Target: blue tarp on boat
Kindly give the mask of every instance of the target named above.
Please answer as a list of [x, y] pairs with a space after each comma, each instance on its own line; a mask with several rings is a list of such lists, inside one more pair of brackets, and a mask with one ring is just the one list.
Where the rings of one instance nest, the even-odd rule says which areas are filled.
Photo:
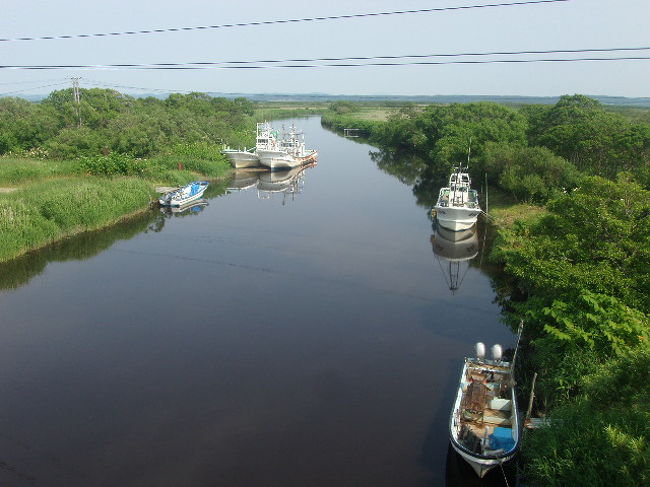
[[502, 449], [506, 452], [512, 450], [515, 444], [514, 440], [512, 436], [512, 428], [495, 427], [493, 433], [489, 436], [490, 442], [490, 448], [495, 449]]

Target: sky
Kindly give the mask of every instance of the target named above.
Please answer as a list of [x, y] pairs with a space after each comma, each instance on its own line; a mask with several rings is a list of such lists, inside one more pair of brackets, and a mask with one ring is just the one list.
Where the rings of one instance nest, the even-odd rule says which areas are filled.
[[[83, 65], [177, 63], [361, 57], [581, 49], [650, 47], [650, 0], [572, 0], [538, 4], [477, 8], [320, 21], [87, 38], [0, 42], [0, 65]], [[355, 95], [500, 95], [553, 96], [576, 93], [634, 97], [650, 97], [650, 59], [646, 60], [386, 66], [245, 69], [161, 70], [88, 69], [38, 70], [0, 69], [0, 94], [24, 95], [69, 87], [71, 77], [81, 77], [81, 87], [106, 87], [133, 94], [163, 91], [241, 93], [317, 93]], [[505, 3], [519, 0], [332, 0], [326, 1], [292, 0], [261, 1], [175, 0], [1, 0], [0, 38], [55, 36], [175, 28], [325, 16]], [[643, 51], [596, 53], [554, 54], [490, 57], [448, 57], [404, 59], [393, 62], [565, 58], [650, 56], [650, 49]]]

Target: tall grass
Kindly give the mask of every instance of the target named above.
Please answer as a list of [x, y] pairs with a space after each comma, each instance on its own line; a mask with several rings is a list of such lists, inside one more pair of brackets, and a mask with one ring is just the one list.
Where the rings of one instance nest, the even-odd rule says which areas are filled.
[[0, 186], [13, 186], [33, 181], [65, 175], [78, 174], [80, 170], [76, 162], [67, 160], [61, 161], [47, 161], [23, 158], [5, 157], [0, 157]]
[[124, 216], [146, 208], [154, 195], [149, 185], [136, 178], [107, 179], [103, 178], [78, 178], [70, 177], [25, 185], [21, 191], [7, 195], [0, 195], [0, 262], [14, 258], [26, 252], [46, 245], [54, 241], [83, 231], [97, 229], [117, 221]]

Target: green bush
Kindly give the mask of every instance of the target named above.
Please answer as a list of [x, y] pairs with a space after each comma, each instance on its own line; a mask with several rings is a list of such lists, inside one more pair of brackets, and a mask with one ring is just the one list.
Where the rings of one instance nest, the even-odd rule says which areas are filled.
[[[643, 341], [635, 346], [630, 346], [624, 354], [599, 365], [593, 362], [582, 378], [583, 392], [579, 397], [569, 402], [564, 402], [553, 411], [551, 425], [529, 433], [525, 438], [522, 451], [525, 459], [526, 476], [532, 485], [559, 486], [638, 486], [650, 484], [650, 376], [650, 351]], [[589, 362], [590, 352], [585, 352], [583, 362]]]
[[139, 175], [143, 174], [147, 166], [147, 160], [137, 159], [127, 154], [113, 153], [103, 156], [104, 155], [80, 157], [79, 164], [83, 172], [93, 175], [111, 176], [122, 175]]

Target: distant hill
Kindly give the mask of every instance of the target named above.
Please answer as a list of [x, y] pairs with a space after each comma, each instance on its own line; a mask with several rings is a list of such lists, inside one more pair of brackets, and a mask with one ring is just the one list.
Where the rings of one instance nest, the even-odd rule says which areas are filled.
[[[207, 92], [210, 96], [232, 98], [243, 97], [251, 100], [265, 102], [327, 102], [340, 100], [364, 102], [379, 102], [383, 101], [398, 102], [431, 103], [465, 103], [483, 101], [488, 101], [507, 104], [541, 104], [550, 105], [554, 104], [559, 100], [559, 96], [543, 96], [475, 95], [341, 95], [317, 93], [307, 94], [264, 94]], [[604, 105], [638, 107], [650, 107], [650, 97], [630, 97], [586, 95], [599, 101]], [[139, 98], [148, 97], [165, 98], [171, 93], [139, 94], [128, 93], [132, 96]], [[48, 95], [23, 95], [20, 97], [33, 101], [40, 101]]]

